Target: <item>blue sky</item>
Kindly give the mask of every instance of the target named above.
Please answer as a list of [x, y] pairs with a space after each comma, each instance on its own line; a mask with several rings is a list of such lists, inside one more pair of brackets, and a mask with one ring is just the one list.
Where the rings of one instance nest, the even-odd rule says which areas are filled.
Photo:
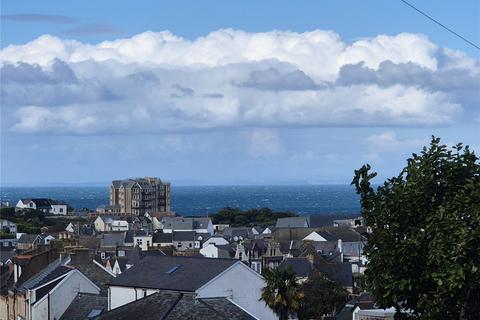
[[[114, 1], [19, 1], [3, 0], [2, 6], [0, 66], [2, 74], [1, 184], [44, 184], [101, 182], [129, 176], [156, 175], [179, 184], [210, 184], [349, 183], [354, 170], [366, 162], [370, 162], [383, 178], [397, 174], [410, 153], [418, 151], [434, 133], [450, 144], [462, 141], [479, 150], [480, 117], [479, 106], [480, 52], [412, 10], [400, 1], [181, 1], [169, 2], [147, 1], [124, 2]], [[412, 3], [475, 43], [480, 43], [480, 5], [478, 1], [416, 1]]]

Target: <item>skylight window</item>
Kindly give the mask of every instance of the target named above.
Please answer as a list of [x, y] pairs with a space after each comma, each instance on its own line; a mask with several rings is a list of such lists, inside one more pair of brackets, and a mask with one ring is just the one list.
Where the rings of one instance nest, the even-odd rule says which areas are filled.
[[171, 274], [177, 270], [180, 266], [181, 265], [176, 265], [172, 267], [165, 272], [167, 274]]
[[88, 320], [89, 319], [93, 318], [101, 314], [103, 310], [104, 309], [92, 309], [88, 315], [87, 316]]

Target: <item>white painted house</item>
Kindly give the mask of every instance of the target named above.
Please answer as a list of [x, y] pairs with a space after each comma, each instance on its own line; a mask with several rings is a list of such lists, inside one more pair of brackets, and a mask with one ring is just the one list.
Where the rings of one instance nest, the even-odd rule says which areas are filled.
[[222, 237], [218, 236], [212, 236], [203, 243], [202, 246], [204, 248], [210, 245], [210, 244], [214, 244], [218, 246], [221, 245], [228, 245], [229, 243], [227, 240]]
[[114, 231], [128, 231], [129, 229], [129, 225], [127, 221], [125, 220], [113, 220], [111, 223], [111, 230]]
[[213, 236], [214, 232], [214, 228], [212, 222], [210, 218], [202, 217], [163, 217], [161, 221], [161, 228], [164, 233], [180, 232], [185, 231], [194, 231], [197, 233], [208, 233]]
[[20, 199], [17, 203], [15, 209], [17, 211], [27, 209], [38, 210], [43, 212], [47, 214], [62, 215], [66, 215], [68, 210], [68, 205], [64, 202], [50, 199], [40, 198], [38, 199]]
[[61, 201], [51, 200], [49, 200], [51, 207], [49, 214], [50, 213], [56, 215], [67, 215], [68, 207], [69, 206], [65, 203]]
[[17, 232], [17, 226], [15, 223], [8, 220], [2, 219], [0, 219], [0, 229], [1, 231], [6, 230], [8, 229], [10, 233], [16, 234]]
[[129, 230], [129, 226], [127, 221], [122, 219], [111, 216], [103, 216], [103, 215], [97, 217], [94, 222], [94, 226], [96, 231], [98, 232], [119, 231], [127, 231]]
[[233, 259], [211, 259], [200, 257], [190, 257], [149, 255], [114, 279], [109, 283], [109, 310], [114, 309], [160, 291], [195, 293], [196, 298], [214, 298], [225, 297], [257, 319], [268, 320], [279, 319], [260, 299], [262, 288], [266, 285], [263, 277], [241, 262]]
[[133, 238], [134, 244], [134, 246], [138, 246], [142, 251], [147, 251], [149, 247], [153, 246], [152, 235], [145, 234], [141, 233], [142, 234], [135, 234]]

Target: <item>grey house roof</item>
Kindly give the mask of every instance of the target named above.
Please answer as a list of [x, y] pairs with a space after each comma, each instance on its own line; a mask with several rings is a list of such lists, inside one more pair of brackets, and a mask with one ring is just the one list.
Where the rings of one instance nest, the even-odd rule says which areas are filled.
[[36, 234], [22, 234], [18, 240], [17, 243], [32, 243], [40, 236]]
[[325, 264], [321, 263], [316, 265], [316, 267], [319, 271], [325, 275], [331, 280], [344, 287], [353, 287], [353, 279], [352, 268], [351, 264], [347, 263], [329, 263]]
[[45, 198], [39, 198], [35, 199], [21, 199], [22, 203], [25, 204], [29, 203], [30, 201], [34, 202], [37, 208], [38, 209], [51, 208], [50, 200]]
[[58, 259], [48, 265], [43, 269], [32, 277], [23, 283], [20, 289], [32, 289], [42, 285], [50, 281], [58, 278], [65, 275], [74, 269], [63, 265], [60, 259]]
[[78, 293], [77, 295], [66, 310], [60, 319], [61, 320], [82, 320], [89, 319], [89, 314], [94, 310], [98, 310], [101, 312], [107, 310], [107, 297], [98, 295], [83, 293]]
[[304, 217], [293, 217], [281, 218], [277, 219], [276, 228], [305, 228], [309, 226], [308, 221], [308, 217], [302, 216]]
[[153, 234], [152, 242], [155, 243], [172, 243], [173, 239], [173, 235], [172, 233], [168, 233], [158, 232]]
[[240, 237], [244, 239], [246, 239], [253, 235], [252, 229], [251, 228], [243, 227], [228, 227], [223, 230], [223, 236], [227, 238]]
[[7, 249], [9, 250], [3, 250], [3, 247], [1, 251], [0, 249], [0, 260], [2, 263], [6, 263], [9, 260], [16, 255], [16, 253], [14, 249], [12, 248]]
[[218, 258], [232, 258], [235, 256], [237, 247], [235, 244], [228, 244], [224, 245], [215, 245], [218, 249]]
[[152, 255], [145, 257], [132, 267], [110, 282], [112, 286], [119, 286], [149, 288], [193, 292], [239, 261], [232, 259], [212, 259], [201, 257], [188, 257], [172, 256]]
[[101, 315], [94, 319], [103, 320], [119, 320], [136, 319], [141, 315], [142, 320], [173, 320], [196, 319], [227, 320], [248, 320], [255, 319], [239, 307], [225, 298], [218, 298], [196, 299], [193, 294], [188, 294], [169, 292], [159, 292], [146, 297], [122, 306]]
[[347, 228], [335, 227], [337, 228], [330, 228], [328, 231], [329, 233], [338, 239], [340, 239], [344, 242], [359, 242], [367, 240], [359, 233], [354, 230]]
[[125, 236], [125, 232], [113, 232], [111, 233], [105, 233], [101, 235], [101, 247], [108, 247], [123, 246], [124, 244]]
[[196, 239], [196, 233], [193, 231], [181, 231], [179, 232], [173, 232], [173, 241], [195, 241]]
[[186, 230], [205, 229], [208, 227], [210, 220], [209, 218], [197, 217], [167, 217], [162, 218], [163, 229]]
[[96, 285], [100, 288], [100, 295], [107, 297], [108, 293], [106, 283], [113, 279], [113, 276], [91, 261], [91, 262], [74, 266], [77, 269], [81, 272], [88, 278]]
[[306, 277], [310, 276], [311, 272], [313, 271], [313, 267], [311, 263], [305, 258], [285, 258], [281, 263], [278, 268], [281, 270], [284, 270], [290, 267], [297, 277]]

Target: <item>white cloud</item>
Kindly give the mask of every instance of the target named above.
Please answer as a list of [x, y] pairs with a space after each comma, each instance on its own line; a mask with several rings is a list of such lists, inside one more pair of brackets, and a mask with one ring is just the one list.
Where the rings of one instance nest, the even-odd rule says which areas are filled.
[[360, 40], [349, 46], [341, 40], [337, 34], [331, 31], [318, 30], [302, 33], [279, 31], [256, 33], [249, 33], [239, 30], [226, 29], [213, 32], [204, 37], [200, 37], [192, 41], [176, 36], [169, 32], [145, 32], [129, 38], [102, 42], [96, 45], [85, 44], [74, 40], [63, 40], [46, 34], [24, 45], [10, 45], [0, 52], [0, 61], [34, 63], [46, 65], [55, 58], [69, 62], [116, 60], [123, 63], [131, 63], [184, 66], [218, 66], [236, 63], [252, 62], [273, 59], [291, 64], [317, 79], [330, 80], [334, 78], [342, 65], [364, 61], [368, 67], [376, 68], [382, 61], [389, 60], [395, 63], [413, 62], [427, 68], [435, 69], [437, 65], [435, 54], [437, 46], [421, 35], [403, 33], [395, 36], [381, 35], [369, 40]]
[[[422, 35], [404, 33], [394, 36], [381, 35], [371, 39], [345, 44], [335, 32], [318, 30], [302, 33], [278, 31], [255, 33], [227, 29], [214, 32], [194, 40], [188, 40], [166, 32], [146, 32], [130, 38], [104, 42], [93, 45], [46, 35], [24, 45], [10, 45], [0, 51], [0, 61], [2, 76], [2, 98], [6, 109], [4, 121], [12, 131], [27, 133], [42, 132], [60, 134], [65, 133], [86, 134], [111, 133], [162, 133], [249, 127], [260, 127], [275, 131], [281, 127], [364, 126], [430, 126], [447, 125], [455, 122], [474, 99], [478, 87], [473, 84], [480, 74], [480, 63], [462, 53], [439, 47]], [[271, 133], [265, 135], [273, 140], [275, 135]]]

